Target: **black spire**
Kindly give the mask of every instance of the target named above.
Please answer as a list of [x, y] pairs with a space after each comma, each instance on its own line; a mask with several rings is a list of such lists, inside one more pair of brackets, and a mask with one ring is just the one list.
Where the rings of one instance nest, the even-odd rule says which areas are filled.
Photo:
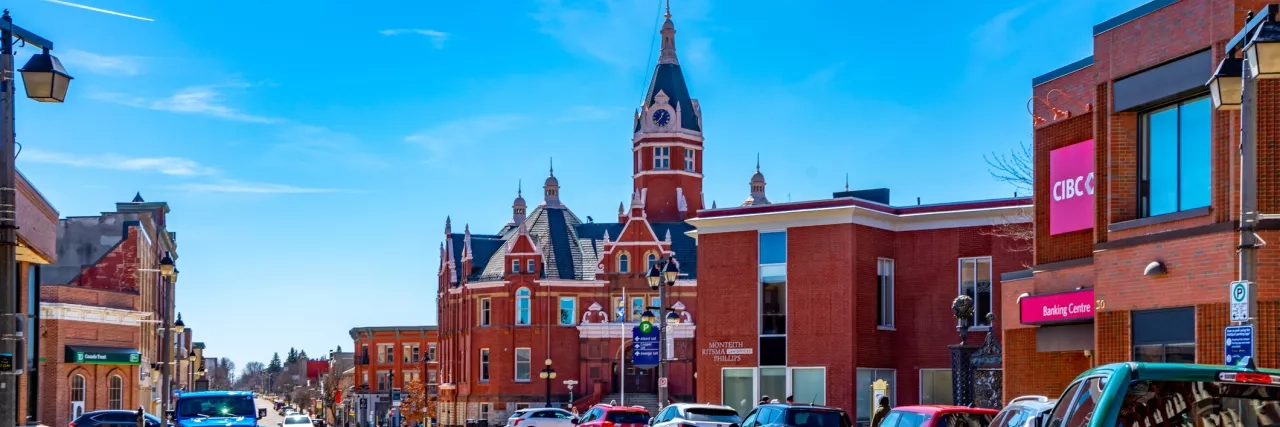
[[141, 197], [140, 192], [137, 192], [134, 197], [132, 201], [132, 203], [141, 203], [145, 202], [143, 198]]

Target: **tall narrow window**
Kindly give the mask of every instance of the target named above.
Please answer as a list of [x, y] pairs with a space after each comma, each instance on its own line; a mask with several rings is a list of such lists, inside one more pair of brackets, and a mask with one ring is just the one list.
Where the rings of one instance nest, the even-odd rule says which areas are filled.
[[514, 375], [515, 381], [530, 381], [531, 365], [531, 348], [516, 348], [515, 352]]
[[645, 298], [641, 297], [633, 297], [631, 303], [631, 321], [636, 322], [640, 321], [641, 316], [645, 310]]
[[528, 288], [520, 288], [516, 294], [516, 325], [531, 325], [530, 305], [531, 293]]
[[894, 260], [881, 258], [878, 262], [878, 326], [883, 327], [894, 327]]
[[629, 264], [629, 257], [627, 253], [623, 253], [618, 256], [618, 272], [623, 273], [630, 273]]
[[686, 171], [693, 172], [695, 171], [695, 159], [696, 151], [692, 149], [684, 149], [684, 168]]
[[85, 402], [85, 377], [81, 375], [77, 374], [72, 376], [71, 381], [71, 402]]
[[427, 356], [429, 361], [436, 361], [437, 349], [437, 343], [428, 343], [428, 352]]
[[1142, 165], [1142, 206], [1144, 216], [1153, 216], [1209, 206], [1211, 194], [1211, 121], [1212, 113], [1210, 98], [1200, 97], [1157, 109], [1141, 115]]
[[403, 363], [414, 363], [417, 361], [414, 358], [417, 354], [416, 348], [415, 348], [409, 344], [403, 344], [402, 355]]
[[118, 410], [123, 409], [123, 378], [117, 375], [112, 375], [109, 379], [108, 408], [111, 409]]
[[[787, 366], [786, 348], [787, 320], [787, 231], [779, 232], [763, 232], [759, 234], [758, 254], [759, 258], [759, 286], [757, 291], [760, 317], [759, 322], [760, 338], [759, 347], [761, 351], [759, 359], [760, 366]], [[781, 384], [785, 389], [785, 379]]]
[[518, 274], [521, 272], [520, 267], [520, 261], [518, 260], [512, 260], [511, 263], [511, 272], [514, 274]]
[[650, 270], [654, 268], [658, 260], [657, 254], [652, 253], [647, 254], [647, 259], [646, 274]]
[[489, 382], [490, 378], [490, 350], [487, 348], [481, 348], [479, 357], [480, 369], [480, 382]]
[[480, 318], [479, 320], [480, 326], [489, 326], [491, 321], [491, 300], [488, 298], [483, 298], [479, 300], [479, 307], [480, 305], [479, 314]]
[[971, 326], [990, 326], [987, 316], [993, 310], [992, 299], [992, 282], [991, 261], [990, 257], [960, 259], [960, 275], [959, 294], [973, 297], [974, 305], [974, 316]]
[[654, 147], [654, 165], [653, 169], [670, 169], [670, 147], [663, 146], [661, 147]]
[[561, 297], [559, 304], [559, 324], [563, 326], [571, 326], [575, 324], [576, 312], [576, 297], [569, 296], [567, 297]]
[[533, 259], [529, 259], [526, 263], [527, 268], [525, 270], [529, 273], [535, 273], [536, 271], [536, 267], [535, 260]]

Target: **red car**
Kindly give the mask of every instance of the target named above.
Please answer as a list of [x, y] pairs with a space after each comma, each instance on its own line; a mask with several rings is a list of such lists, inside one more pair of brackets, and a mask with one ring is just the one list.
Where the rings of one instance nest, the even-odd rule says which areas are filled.
[[620, 406], [596, 404], [574, 423], [579, 427], [646, 427], [649, 422], [651, 416], [646, 408], [637, 406]]
[[992, 420], [999, 412], [993, 409], [975, 408], [961, 406], [941, 405], [919, 405], [915, 406], [903, 406], [894, 408], [888, 413], [879, 427], [988, 427]]

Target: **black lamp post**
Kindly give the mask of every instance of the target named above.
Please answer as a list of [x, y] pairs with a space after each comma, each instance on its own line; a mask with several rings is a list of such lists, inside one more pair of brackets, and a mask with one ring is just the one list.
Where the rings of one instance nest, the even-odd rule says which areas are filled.
[[[17, 282], [15, 273], [17, 240], [16, 221], [12, 207], [15, 203], [15, 127], [14, 68], [13, 47], [17, 39], [42, 49], [41, 53], [34, 55], [21, 70], [28, 98], [43, 102], [63, 102], [71, 79], [57, 58], [50, 54], [54, 43], [14, 24], [6, 8], [0, 18], [0, 107], [0, 205], [11, 207], [0, 212], [0, 318], [6, 319], [0, 325], [0, 336], [9, 337], [16, 336], [18, 324], [26, 322], [17, 311]], [[16, 403], [17, 375], [0, 375], [0, 403], [0, 427], [13, 427], [16, 422]], [[0, 354], [13, 355], [17, 353], [14, 339], [0, 339]], [[17, 360], [25, 360], [25, 355], [18, 355]]]
[[[678, 277], [679, 271], [678, 263], [672, 255], [658, 260], [651, 267], [646, 277], [651, 288], [659, 291], [659, 301], [656, 309], [669, 313], [663, 316], [668, 323], [678, 323], [679, 317], [673, 312], [667, 311], [666, 306], [667, 287], [674, 285]], [[659, 408], [664, 407], [668, 404], [667, 369], [666, 363], [668, 355], [665, 354], [666, 334], [666, 325], [657, 325], [659, 330], [659, 364], [658, 369], [659, 385], [658, 392]], [[651, 324], [655, 316], [646, 310], [645, 311]]]
[[552, 367], [552, 360], [548, 358], [544, 361], [545, 367], [540, 372], [539, 377], [544, 380], [546, 387], [545, 395], [546, 401], [546, 407], [551, 408], [551, 383], [556, 377], [556, 372]]
[[961, 343], [948, 346], [951, 353], [953, 392], [954, 405], [965, 406], [973, 403], [973, 393], [974, 387], [972, 357], [979, 346], [967, 345], [967, 336], [974, 319], [974, 303], [972, 297], [965, 295], [960, 295], [953, 302], [951, 307], [954, 315], [959, 324], [957, 330]]

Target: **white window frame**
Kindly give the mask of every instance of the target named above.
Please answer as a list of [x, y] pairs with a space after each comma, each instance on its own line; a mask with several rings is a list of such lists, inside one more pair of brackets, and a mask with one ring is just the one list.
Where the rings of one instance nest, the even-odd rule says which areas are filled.
[[721, 374], [718, 386], [721, 388], [721, 405], [731, 406], [729, 403], [724, 401], [724, 397], [723, 382], [726, 377], [725, 372], [729, 370], [748, 370], [752, 371], [752, 391], [750, 395], [756, 400], [760, 394], [759, 390], [760, 386], [759, 369], [758, 367], [721, 367]]
[[491, 306], [492, 302], [490, 298], [481, 298], [479, 301], [480, 306], [479, 315], [480, 315], [479, 322], [479, 326], [484, 327], [490, 326], [491, 322]]
[[[632, 318], [631, 322], [637, 322], [641, 321], [642, 314], [647, 310], [647, 298], [641, 296], [639, 297], [631, 297], [630, 301], [629, 310]], [[640, 302], [639, 307], [640, 309], [638, 314], [636, 311], [637, 305], [636, 301]], [[661, 321], [661, 319], [657, 319], [654, 321]]]
[[684, 154], [684, 171], [695, 172], [696, 166], [695, 158], [696, 154], [696, 150], [686, 148], [683, 150]]
[[[929, 371], [951, 371], [951, 368], [919, 368], [918, 371], [918, 398], [917, 402], [923, 404], [924, 390], [924, 372]], [[942, 403], [949, 405], [954, 404], [952, 403]], [[954, 395], [953, 397], [953, 401], [954, 403]], [[938, 404], [936, 403], [930, 403], [933, 404]]]
[[491, 353], [489, 348], [481, 348], [479, 354], [479, 362], [480, 366], [479, 377], [479, 382], [484, 383], [489, 383], [491, 374], [490, 365]]
[[629, 254], [623, 253], [617, 256], [618, 264], [618, 272], [623, 273], [629, 273], [630, 267], [630, 259]]
[[[515, 326], [530, 326], [532, 323], [531, 313], [532, 315], [531, 300], [532, 293], [527, 287], [523, 287], [516, 290], [515, 307]], [[521, 323], [521, 313], [523, 309], [525, 319], [525, 323]], [[525, 292], [525, 295], [521, 295], [521, 292]], [[522, 302], [525, 307], [521, 308]]]
[[516, 259], [512, 259], [514, 260], [511, 260], [511, 266], [512, 274], [520, 274], [521, 272], [520, 267], [521, 265], [520, 260]]
[[527, 271], [529, 273], [533, 273], [536, 271], [536, 267], [535, 260], [533, 259], [528, 259], [526, 263]]
[[429, 361], [434, 362], [436, 361], [437, 349], [437, 343], [431, 342], [433, 343], [428, 343], [428, 351], [427, 356]]
[[[963, 269], [965, 263], [971, 261], [975, 263], [975, 287], [974, 294], [969, 296], [973, 297], [974, 309], [974, 319], [969, 331], [985, 331], [990, 330], [990, 325], [979, 325], [979, 321], [985, 316], [985, 313], [979, 313], [977, 275], [978, 277], [977, 262], [983, 260], [987, 260], [988, 272], [988, 276], [991, 283], [991, 292], [989, 292], [989, 299], [988, 304], [994, 312], [995, 288], [995, 278], [993, 274], [994, 268], [991, 256], [979, 256], [971, 257], [959, 258], [957, 264], [957, 295], [963, 295], [964, 282]], [[959, 325], [959, 321], [957, 321], [957, 326]]]
[[[885, 300], [878, 301], [878, 304], [883, 305], [884, 318], [877, 318], [877, 328], [883, 330], [895, 330], [896, 320], [896, 314], [895, 310], [896, 300], [895, 290], [896, 286], [895, 260], [887, 258], [877, 258], [877, 270], [878, 290], [887, 300], [887, 306]], [[887, 283], [879, 283], [882, 276], [887, 276]]]
[[653, 149], [653, 170], [666, 170], [670, 169], [670, 146], [655, 146]]
[[[513, 382], [531, 382], [532, 374], [532, 355], [531, 348], [525, 347], [517, 347], [513, 353]], [[520, 363], [518, 355], [522, 349], [528, 354], [528, 360], [524, 362], [528, 367], [527, 372], [528, 378], [521, 379], [518, 376], [519, 369], [518, 368]]]
[[577, 314], [577, 296], [561, 296], [558, 301], [557, 314], [560, 314], [560, 311], [564, 310], [563, 303], [568, 300], [571, 304], [569, 310], [569, 323], [563, 323], [562, 319], [558, 319], [557, 322], [562, 326], [573, 326], [576, 324]]
[[[796, 366], [794, 367], [787, 367], [786, 376], [786, 395], [799, 399], [799, 397], [794, 395], [794, 371], [798, 369], [803, 370], [808, 370], [819, 369], [822, 371], [823, 383], [823, 392], [824, 402], [821, 406], [826, 405], [826, 400], [829, 396], [830, 390], [827, 379], [827, 366]], [[810, 401], [800, 400], [796, 400], [797, 404], [808, 404]]]
[[119, 410], [123, 409], [124, 395], [124, 381], [122, 376], [117, 374], [111, 374], [108, 379], [108, 409], [115, 410]]
[[480, 403], [478, 413], [479, 411], [479, 419], [487, 422], [489, 420], [490, 412], [490, 403]]

